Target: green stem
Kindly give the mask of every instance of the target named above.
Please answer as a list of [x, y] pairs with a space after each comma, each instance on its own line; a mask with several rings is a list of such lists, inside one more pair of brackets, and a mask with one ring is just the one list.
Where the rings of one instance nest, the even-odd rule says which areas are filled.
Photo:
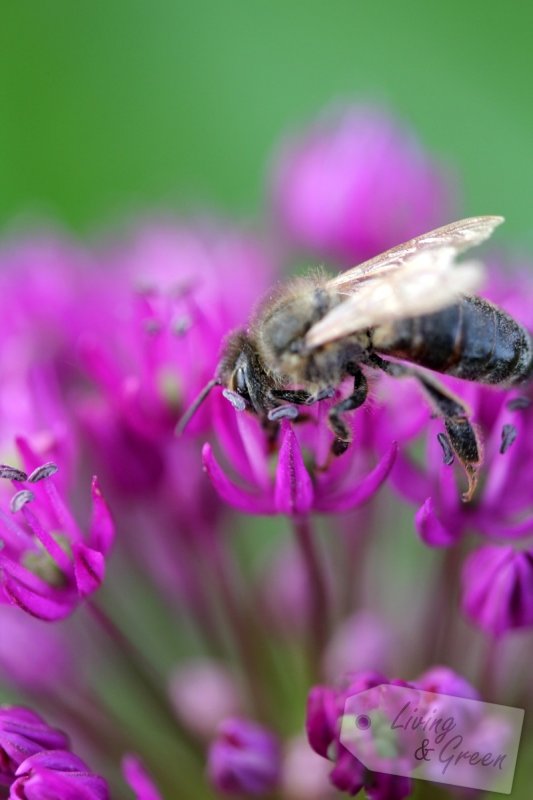
[[313, 680], [320, 677], [322, 656], [329, 637], [330, 607], [326, 579], [309, 517], [295, 517], [292, 522], [294, 533], [308, 576], [311, 604], [311, 613], [309, 623], [310, 666]]

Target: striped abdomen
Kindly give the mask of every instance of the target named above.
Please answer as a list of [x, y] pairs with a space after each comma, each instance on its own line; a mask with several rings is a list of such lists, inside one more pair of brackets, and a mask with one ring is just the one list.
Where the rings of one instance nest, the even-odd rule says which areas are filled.
[[507, 384], [518, 383], [531, 377], [533, 370], [533, 343], [530, 334], [509, 315], [489, 302], [476, 297], [464, 297], [458, 304], [435, 313], [395, 322], [390, 325], [376, 328], [373, 332], [372, 345], [378, 352], [400, 358], [428, 368], [464, 379], [492, 384]]

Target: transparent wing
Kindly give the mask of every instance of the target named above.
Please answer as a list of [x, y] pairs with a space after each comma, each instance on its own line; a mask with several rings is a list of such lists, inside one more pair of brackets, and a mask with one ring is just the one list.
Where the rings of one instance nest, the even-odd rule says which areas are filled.
[[465, 262], [458, 266], [455, 262], [456, 248], [440, 248], [418, 252], [405, 261], [401, 269], [386, 275], [381, 275], [360, 284], [357, 290], [329, 312], [310, 329], [306, 337], [306, 346], [315, 348], [350, 334], [392, 321], [434, 312], [453, 304], [463, 295], [475, 294], [483, 279], [483, 265], [472, 261]]
[[485, 241], [504, 220], [498, 216], [483, 216], [464, 219], [423, 234], [349, 270], [330, 280], [327, 285], [329, 289], [348, 296], [344, 302], [334, 308], [310, 329], [306, 337], [307, 346], [313, 348], [355, 332], [394, 320], [433, 312], [452, 304], [462, 295], [475, 293], [482, 281], [483, 273], [481, 265], [471, 262], [455, 265], [455, 259], [458, 254]]
[[480, 244], [490, 237], [496, 227], [505, 220], [500, 216], [478, 216], [457, 221], [410, 240], [340, 274], [328, 282], [328, 287], [349, 294], [367, 280], [390, 273], [402, 268], [416, 255], [423, 251], [433, 251], [442, 248], [451, 248], [458, 254], [472, 247]]

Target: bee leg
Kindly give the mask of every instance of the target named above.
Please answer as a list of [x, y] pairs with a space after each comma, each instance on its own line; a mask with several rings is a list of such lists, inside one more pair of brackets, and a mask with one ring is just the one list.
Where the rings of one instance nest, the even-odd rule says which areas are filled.
[[415, 377], [421, 384], [430, 402], [438, 416], [442, 417], [450, 445], [465, 469], [468, 481], [468, 489], [461, 497], [466, 502], [471, 500], [477, 484], [478, 472], [481, 462], [481, 445], [474, 427], [468, 418], [468, 411], [460, 400], [435, 379], [404, 365], [386, 361], [373, 353], [370, 360], [373, 365], [378, 367], [388, 374], [395, 377], [410, 376]]
[[368, 391], [368, 387], [366, 379], [360, 368], [357, 365], [349, 364], [346, 370], [348, 374], [354, 376], [354, 386], [352, 394], [332, 407], [329, 412], [329, 425], [335, 436], [332, 446], [332, 454], [336, 456], [342, 455], [348, 448], [351, 442], [352, 436], [350, 428], [342, 418], [342, 414], [356, 409], [364, 403], [367, 397]]
[[296, 405], [307, 405], [312, 397], [310, 393], [304, 390], [296, 390], [272, 389], [270, 392], [270, 396], [276, 401], [280, 400], [288, 403], [292, 403]]

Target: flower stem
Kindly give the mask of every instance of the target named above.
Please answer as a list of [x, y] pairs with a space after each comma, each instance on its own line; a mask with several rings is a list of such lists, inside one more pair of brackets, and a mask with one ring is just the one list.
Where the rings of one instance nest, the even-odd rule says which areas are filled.
[[293, 531], [308, 574], [309, 590], [311, 601], [311, 612], [309, 622], [309, 636], [311, 665], [314, 678], [319, 676], [321, 659], [328, 639], [329, 629], [329, 602], [326, 579], [309, 517], [293, 518]]
[[179, 737], [188, 747], [192, 755], [203, 760], [202, 750], [199, 745], [189, 732], [181, 725], [172, 710], [165, 689], [161, 685], [161, 680], [153, 666], [138, 648], [115, 623], [107, 613], [107, 612], [94, 602], [90, 600], [86, 602], [86, 606], [92, 617], [113, 645], [118, 656], [127, 666], [128, 670], [139, 682], [163, 719], [165, 719], [171, 729], [178, 733]]

